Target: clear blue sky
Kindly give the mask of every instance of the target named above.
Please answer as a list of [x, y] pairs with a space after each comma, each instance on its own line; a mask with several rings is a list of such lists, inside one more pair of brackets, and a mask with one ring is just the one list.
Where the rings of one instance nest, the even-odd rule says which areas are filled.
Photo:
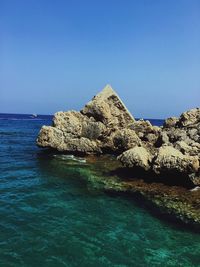
[[162, 118], [174, 115], [178, 115], [183, 111], [200, 105], [200, 0], [194, 0], [65, 0], [0, 0], [0, 112], [15, 113], [27, 113], [50, 114], [60, 110], [74, 109], [78, 110], [108, 83], [116, 90], [135, 117]]

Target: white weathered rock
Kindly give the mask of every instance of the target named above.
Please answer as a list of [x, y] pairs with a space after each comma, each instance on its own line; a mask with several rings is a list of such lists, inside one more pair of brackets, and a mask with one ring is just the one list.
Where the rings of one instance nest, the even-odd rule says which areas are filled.
[[198, 108], [194, 108], [196, 109], [192, 109], [181, 114], [179, 121], [179, 124], [184, 127], [187, 126], [194, 125], [196, 123], [200, 122], [200, 109]]
[[37, 140], [37, 144], [42, 147], [46, 147], [56, 149], [60, 151], [89, 154], [92, 153], [102, 153], [104, 150], [112, 152], [123, 151], [129, 148], [136, 143], [139, 144], [140, 140], [133, 130], [128, 129], [129, 125], [133, 124], [135, 120], [132, 116], [116, 93], [110, 86], [107, 86], [85, 106], [81, 112], [74, 111], [62, 112], [58, 112], [54, 115], [53, 122], [53, 127], [44, 126], [40, 132]]
[[82, 122], [84, 121], [84, 117], [81, 113], [76, 111], [72, 111], [64, 112], [60, 111], [60, 112], [55, 113], [53, 120], [53, 126], [56, 128], [61, 130], [61, 131], [69, 133], [78, 137], [79, 136], [80, 138], [82, 131]]
[[197, 172], [199, 168], [199, 162], [198, 157], [194, 156], [188, 156], [183, 154], [178, 150], [174, 148], [171, 146], [164, 146], [160, 148], [159, 149], [159, 150], [155, 160], [154, 159], [153, 168], [154, 172], [158, 174], [163, 172], [170, 171], [175, 171], [175, 172], [188, 174], [190, 173]]
[[86, 105], [81, 112], [85, 115], [93, 117], [96, 121], [100, 121], [107, 125], [109, 127], [125, 128], [132, 124], [135, 120], [122, 101], [115, 91], [112, 89], [110, 85], [108, 85], [98, 94], [88, 103]]
[[51, 126], [43, 126], [40, 131], [37, 140], [37, 145], [38, 143], [41, 147], [45, 147], [57, 149], [59, 150], [59, 148], [64, 142], [64, 136], [62, 131], [61, 130]]
[[88, 154], [115, 153], [123, 153], [117, 158], [127, 167], [139, 167], [144, 170], [152, 170], [157, 174], [165, 173], [186, 175], [196, 185], [200, 185], [200, 170], [199, 166], [200, 152], [200, 109], [196, 108], [183, 113], [179, 118], [172, 117], [167, 119], [162, 127], [153, 126], [149, 121], [141, 120], [136, 121], [127, 109], [124, 104], [114, 90], [108, 85], [87, 104], [80, 112], [76, 111], [58, 112], [54, 115], [53, 126], [43, 126], [40, 131], [37, 141], [38, 146], [43, 147], [51, 148], [64, 152]]
[[124, 166], [131, 168], [135, 167], [139, 167], [147, 171], [148, 170], [150, 169], [150, 164], [152, 159], [152, 155], [143, 147], [135, 146], [135, 147], [124, 152], [118, 157], [118, 160], [120, 160]]

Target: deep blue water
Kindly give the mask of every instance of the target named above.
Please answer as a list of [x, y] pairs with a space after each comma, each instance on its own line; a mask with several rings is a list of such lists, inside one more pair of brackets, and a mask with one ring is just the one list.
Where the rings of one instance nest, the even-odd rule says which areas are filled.
[[34, 120], [28, 115], [0, 115], [0, 266], [4, 267], [11, 266], [25, 267], [30, 266], [53, 266], [57, 267], [64, 266], [83, 266], [87, 267], [110, 266], [122, 267], [129, 266], [138, 267], [169, 266], [173, 267], [182, 266], [187, 267], [200, 266], [200, 235], [163, 221], [152, 215], [145, 209], [131, 198], [109, 195], [89, 185], [84, 179], [91, 174], [90, 167], [81, 162], [74, 164], [52, 155], [47, 155], [35, 145], [35, 140], [41, 126], [51, 124], [51, 117], [40, 116]]

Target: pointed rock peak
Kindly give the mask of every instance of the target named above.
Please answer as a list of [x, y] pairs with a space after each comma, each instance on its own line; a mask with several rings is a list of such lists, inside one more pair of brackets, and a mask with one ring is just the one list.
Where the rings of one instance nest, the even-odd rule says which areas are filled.
[[112, 95], [117, 95], [116, 93], [108, 83], [99, 94], [98, 92], [98, 94], [94, 97], [96, 98], [100, 97], [103, 98], [107, 98]]
[[135, 120], [124, 104], [123, 102], [118, 95], [112, 88], [110, 85], [106, 85], [101, 92], [94, 96], [92, 100], [88, 103], [86, 105], [81, 112], [86, 115], [91, 116], [101, 121], [117, 121], [117, 124], [129, 124], [134, 122]]

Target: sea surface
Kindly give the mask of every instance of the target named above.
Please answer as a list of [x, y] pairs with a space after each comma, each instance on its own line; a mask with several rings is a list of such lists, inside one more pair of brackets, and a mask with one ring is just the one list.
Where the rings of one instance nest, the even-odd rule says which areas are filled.
[[[187, 267], [200, 266], [200, 234], [188, 230], [163, 220], [152, 214], [132, 198], [118, 195], [110, 195], [89, 185], [86, 180], [91, 173], [84, 160], [76, 160], [76, 164], [72, 165], [73, 161], [58, 155], [47, 154], [34, 144], [41, 125], [51, 125], [52, 116], [39, 116], [35, 118], [29, 115], [0, 114], [0, 266], [4, 267], [11, 266], [18, 267], [41, 266], [50, 267], [70, 266], [91, 267], [110, 266], [123, 267], [127, 266], [136, 267], [171, 266], [175, 267], [182, 266]], [[152, 123], [161, 125], [162, 121], [153, 120]]]

